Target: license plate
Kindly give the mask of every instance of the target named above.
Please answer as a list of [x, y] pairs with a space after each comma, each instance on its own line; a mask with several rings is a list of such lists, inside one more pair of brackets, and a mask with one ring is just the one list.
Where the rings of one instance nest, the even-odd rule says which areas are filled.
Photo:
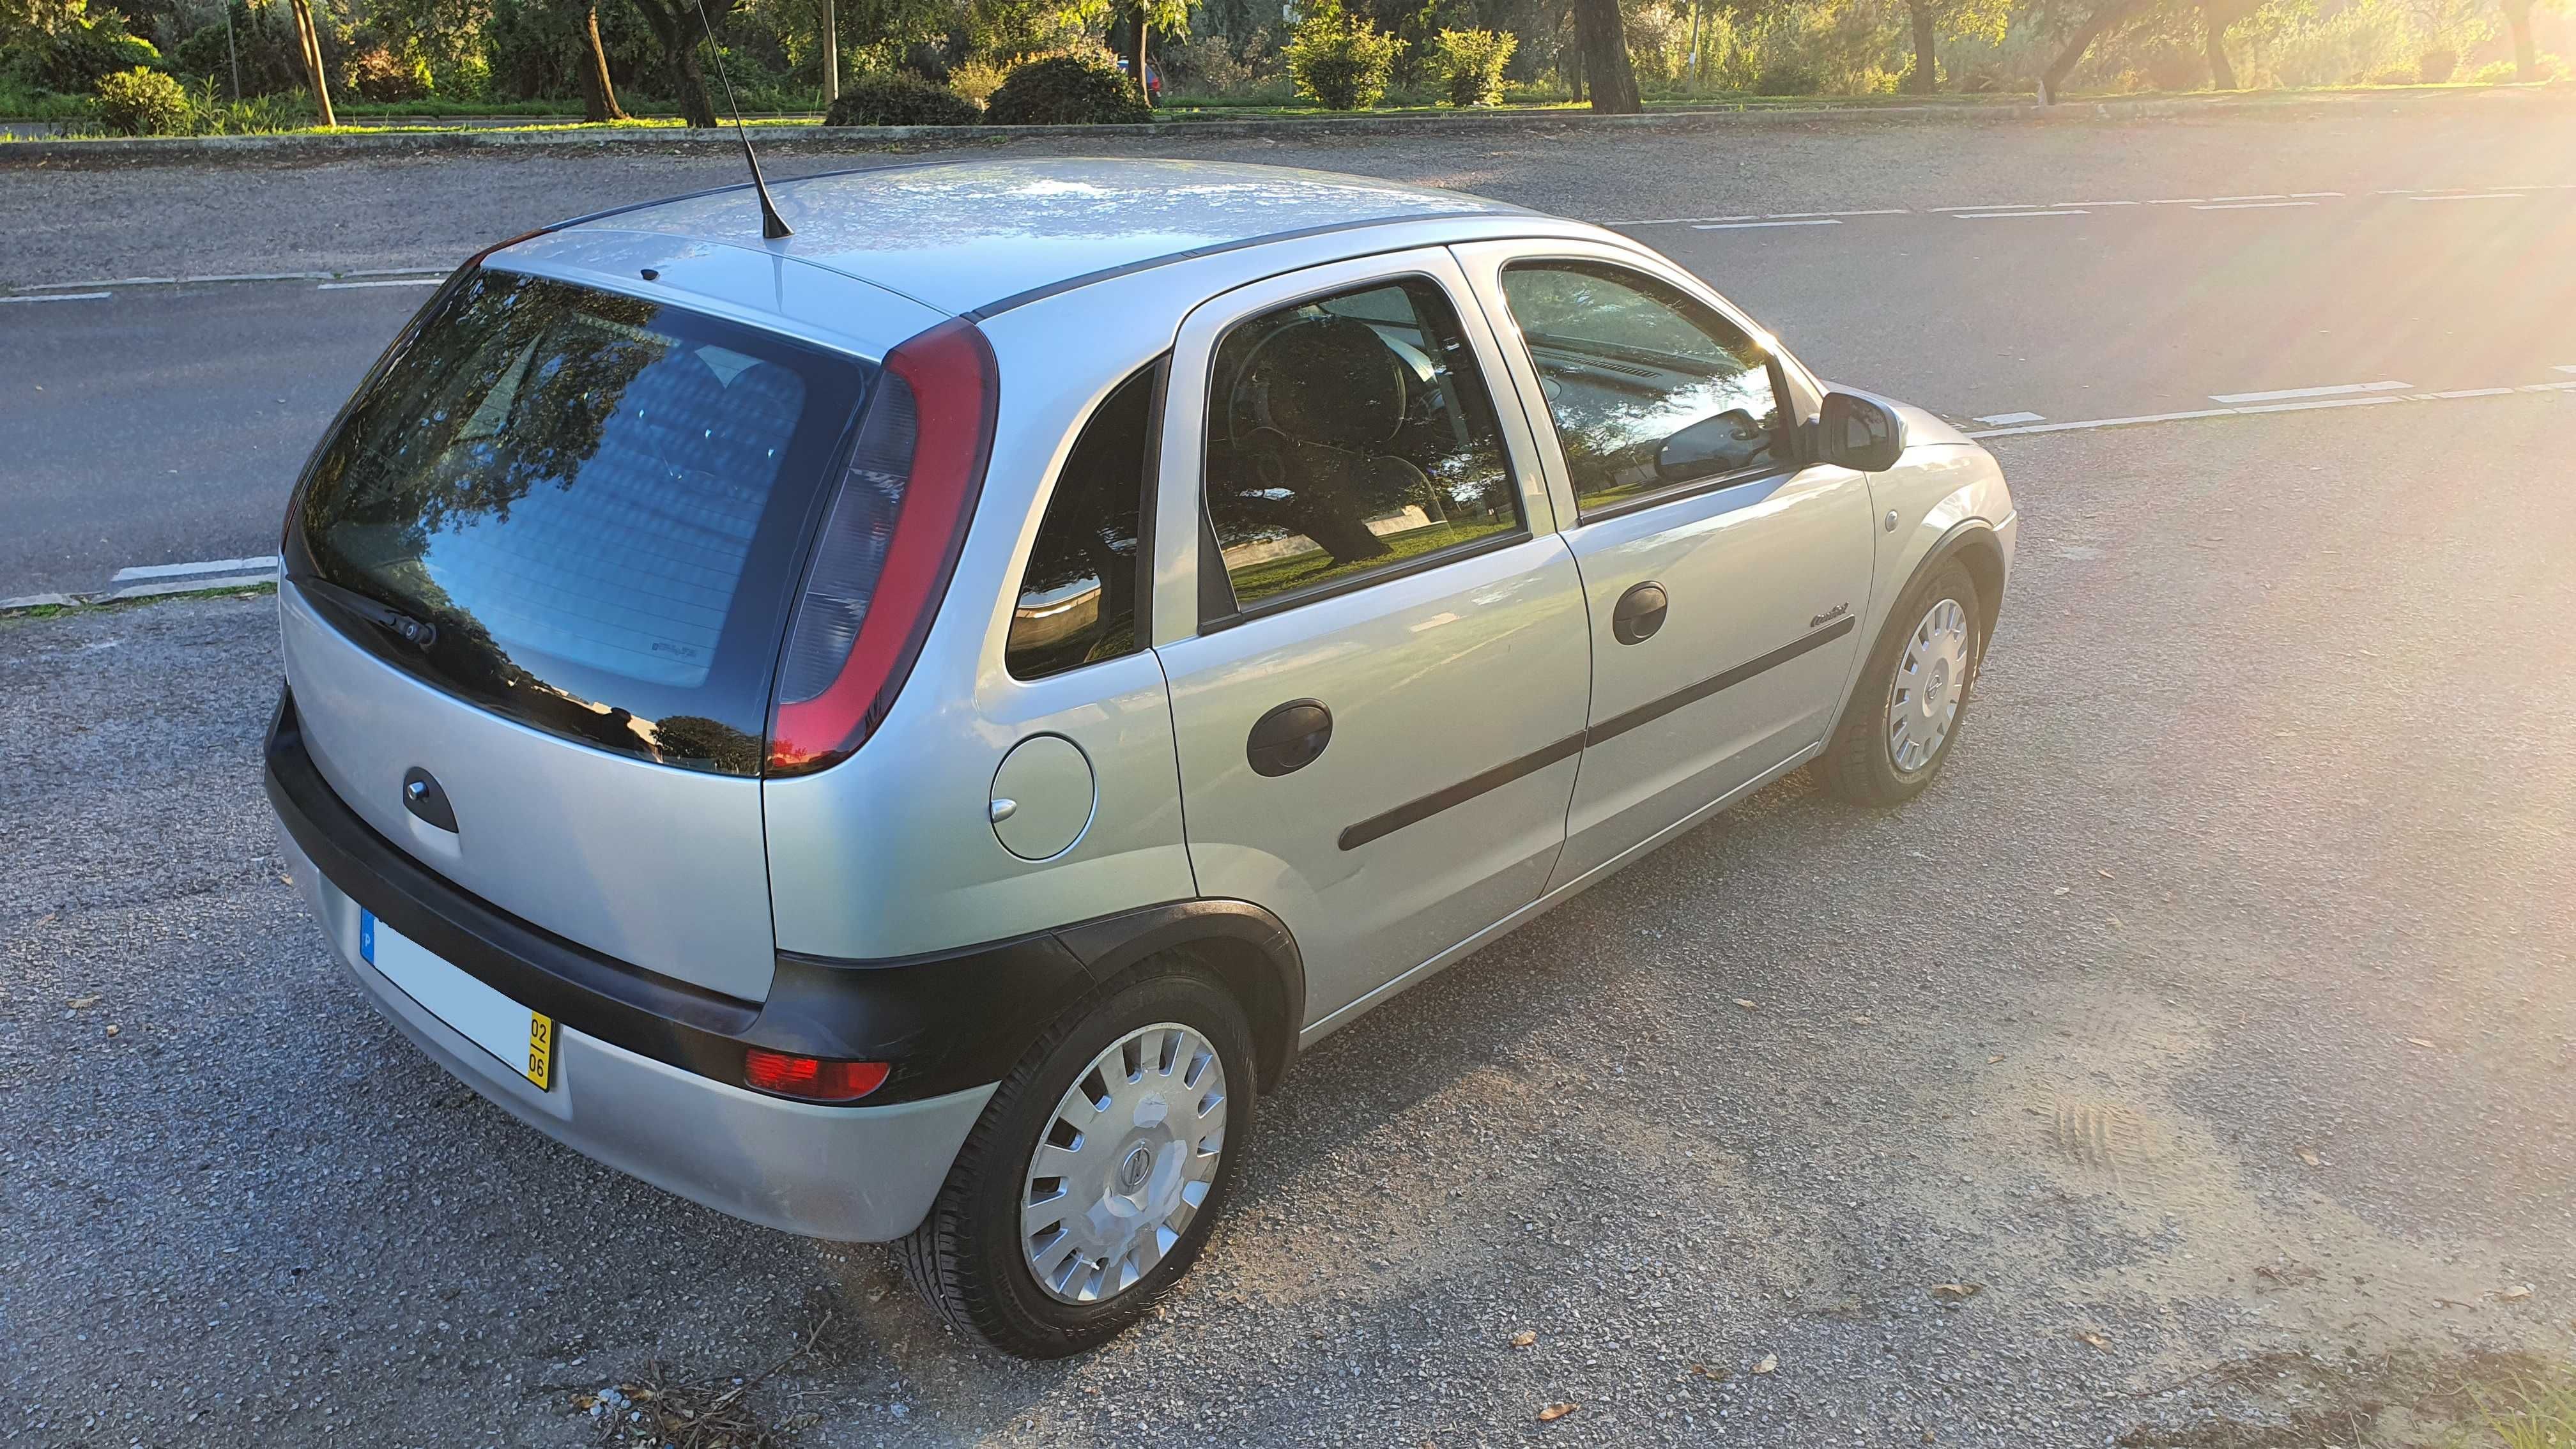
[[550, 1089], [554, 1023], [550, 1017], [529, 1009], [400, 934], [362, 910], [360, 938], [361, 956], [430, 1014], [544, 1091]]

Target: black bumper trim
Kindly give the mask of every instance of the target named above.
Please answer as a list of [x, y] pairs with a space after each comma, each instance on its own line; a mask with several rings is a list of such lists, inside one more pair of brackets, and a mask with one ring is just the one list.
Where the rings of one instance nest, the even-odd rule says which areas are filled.
[[265, 790], [284, 827], [334, 888], [443, 959], [564, 1026], [633, 1052], [729, 1084], [741, 1084], [745, 1049], [754, 1046], [822, 1058], [886, 1061], [894, 1068], [885, 1086], [855, 1105], [876, 1106], [933, 1097], [997, 1081], [1065, 1007], [1136, 958], [1137, 948], [1215, 933], [1263, 937], [1295, 967], [1293, 946], [1274, 916], [1237, 902], [1176, 902], [1004, 941], [886, 961], [840, 961], [780, 952], [769, 998], [756, 1003], [705, 990], [607, 957], [495, 907], [428, 870], [381, 836], [339, 798], [311, 761], [291, 697], [282, 697], [266, 747]]

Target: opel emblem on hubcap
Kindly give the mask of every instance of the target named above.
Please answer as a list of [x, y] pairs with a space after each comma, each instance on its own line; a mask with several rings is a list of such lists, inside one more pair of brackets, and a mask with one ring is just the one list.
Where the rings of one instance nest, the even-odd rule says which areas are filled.
[[1131, 1151], [1121, 1164], [1119, 1176], [1122, 1187], [1128, 1191], [1134, 1191], [1144, 1183], [1151, 1169], [1153, 1159], [1150, 1150], [1143, 1146], [1138, 1146]]

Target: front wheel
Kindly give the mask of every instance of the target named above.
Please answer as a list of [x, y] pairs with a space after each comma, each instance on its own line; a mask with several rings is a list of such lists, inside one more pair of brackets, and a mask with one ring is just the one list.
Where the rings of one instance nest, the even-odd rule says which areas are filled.
[[1232, 995], [1204, 976], [1176, 967], [1143, 976], [1078, 1009], [1038, 1042], [1000, 1086], [964, 1146], [927, 1218], [902, 1246], [915, 1285], [950, 1322], [1019, 1357], [1057, 1358], [1097, 1346], [1141, 1317], [1195, 1260], [1233, 1183], [1256, 1104], [1250, 1031]]
[[1931, 572], [1900, 599], [1864, 665], [1862, 676], [1816, 767], [1825, 785], [1853, 802], [1885, 808], [1900, 804], [1920, 794], [1940, 771], [1955, 744], [1982, 649], [1980, 603], [1974, 578], [1955, 560]]

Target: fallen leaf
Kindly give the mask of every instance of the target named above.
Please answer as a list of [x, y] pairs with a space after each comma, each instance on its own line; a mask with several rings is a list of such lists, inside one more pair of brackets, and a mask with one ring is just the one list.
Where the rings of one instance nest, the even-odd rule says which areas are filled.
[[2432, 1041], [2418, 1037], [2409, 1037], [2405, 1039], [2411, 1044], [2423, 1049], [2436, 1049], [2436, 1044]]
[[1868, 1015], [1855, 1015], [1849, 1019], [1853, 1025], [1869, 1025], [1874, 1023], [1874, 1018]]
[[1984, 1286], [1980, 1283], [1951, 1282], [1933, 1285], [1930, 1290], [1932, 1296], [1948, 1304], [1962, 1303], [1982, 1292]]
[[1705, 1364], [1693, 1363], [1690, 1368], [1691, 1374], [1714, 1381], [1721, 1382], [1731, 1379], [1731, 1371], [1724, 1368], [1713, 1368]]
[[71, 998], [68, 1002], [69, 1008], [73, 1010], [82, 1010], [98, 1004], [102, 998], [98, 995], [88, 995]]
[[2004, 1055], [1992, 1055], [1989, 1059], [1989, 1065], [2002, 1063], [2005, 1059]]
[[1509, 1341], [1511, 1346], [1515, 1348], [1526, 1348], [1532, 1346], [1536, 1342], [1537, 1336], [1534, 1330], [1523, 1330], [1513, 1335]]
[[59, 912], [49, 913], [37, 919], [33, 924], [37, 926], [43, 926], [49, 924], [58, 918]]
[[1767, 1375], [1775, 1372], [1778, 1366], [1777, 1354], [1766, 1354], [1752, 1367], [1751, 1372], [1756, 1375]]
[[2109, 918], [2109, 923], [2113, 928], [2118, 929], [2124, 928], [2124, 924], [2121, 918], [2116, 915]]
[[2296, 1155], [2301, 1162], [2310, 1167], [2316, 1167], [2321, 1165], [2321, 1157], [2311, 1149], [2302, 1148], [2296, 1150]]
[[2497, 1296], [2504, 1301], [2516, 1301], [2530, 1297], [2533, 1291], [2529, 1284], [2511, 1286], [2501, 1291]]
[[2085, 1329], [2076, 1329], [2073, 1334], [2076, 1339], [2097, 1350], [2106, 1350], [2109, 1346], [2108, 1337], [2097, 1330]]
[[2052, 891], [2052, 895], [2061, 897], [2070, 894], [2071, 887], [2061, 885], [2057, 887]]
[[1540, 1410], [1537, 1416], [1539, 1422], [1552, 1422], [1574, 1412], [1578, 1406], [1570, 1402], [1558, 1402], [1549, 1405]]
[[1733, 1001], [1734, 1005], [1748, 1012], [1757, 1010], [1757, 1003], [1750, 999], [1738, 998]]
[[2106, 869], [2097, 868], [2097, 874], [2104, 879], [2113, 879], [2115, 878], [2112, 872]]

